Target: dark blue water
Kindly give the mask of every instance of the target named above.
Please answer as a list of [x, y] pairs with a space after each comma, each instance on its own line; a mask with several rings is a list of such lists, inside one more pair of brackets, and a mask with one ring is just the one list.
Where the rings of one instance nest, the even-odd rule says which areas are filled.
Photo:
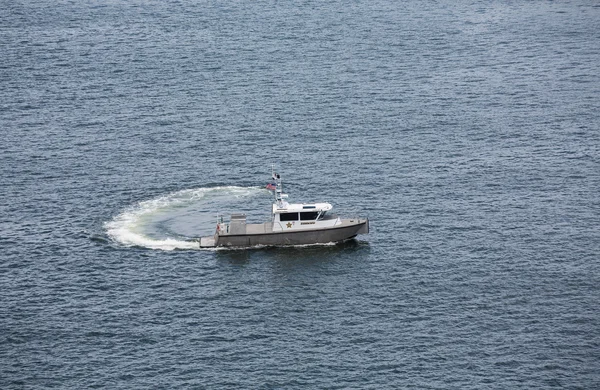
[[[0, 10], [0, 389], [16, 388], [248, 388], [589, 389], [600, 388], [600, 5], [595, 1], [260, 1], [246, 2], [72, 1], [1, 0]], [[372, 233], [342, 245], [230, 251], [200, 251], [192, 239], [213, 232], [217, 212], [243, 210], [258, 222], [268, 214], [271, 200], [265, 186], [273, 163], [278, 166], [292, 201], [329, 201], [340, 214], [369, 216]]]

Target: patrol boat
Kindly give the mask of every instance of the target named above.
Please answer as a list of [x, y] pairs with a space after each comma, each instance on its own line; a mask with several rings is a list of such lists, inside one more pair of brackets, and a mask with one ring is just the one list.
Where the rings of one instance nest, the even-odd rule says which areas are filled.
[[366, 234], [370, 231], [368, 218], [341, 218], [329, 213], [333, 207], [328, 203], [287, 203], [288, 195], [282, 192], [281, 176], [273, 171], [272, 180], [266, 187], [274, 193], [275, 201], [272, 206], [271, 220], [260, 224], [252, 224], [246, 223], [246, 214], [231, 214], [229, 222], [224, 222], [222, 216], [218, 221], [214, 236], [201, 237], [199, 242], [200, 248], [221, 247], [283, 246], [334, 243], [350, 239], [360, 234]]

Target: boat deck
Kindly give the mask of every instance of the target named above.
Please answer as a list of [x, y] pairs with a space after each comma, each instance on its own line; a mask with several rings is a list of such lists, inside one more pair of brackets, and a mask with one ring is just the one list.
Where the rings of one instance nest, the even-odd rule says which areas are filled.
[[257, 234], [268, 233], [272, 232], [272, 222], [264, 222], [266, 223], [256, 224], [246, 224], [246, 234]]

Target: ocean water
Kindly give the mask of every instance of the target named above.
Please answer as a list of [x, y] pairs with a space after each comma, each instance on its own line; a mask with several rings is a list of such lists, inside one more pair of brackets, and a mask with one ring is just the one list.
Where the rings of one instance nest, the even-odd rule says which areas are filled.
[[[597, 1], [385, 1], [119, 1], [1, 1], [0, 21], [0, 389], [160, 388], [345, 389], [415, 388], [420, 389], [600, 389], [600, 6]], [[340, 215], [370, 217], [371, 233], [342, 244], [279, 249], [199, 250], [194, 238], [213, 233], [218, 212], [244, 211], [256, 222], [269, 216], [271, 197], [264, 188], [275, 163], [292, 201], [330, 201]]]

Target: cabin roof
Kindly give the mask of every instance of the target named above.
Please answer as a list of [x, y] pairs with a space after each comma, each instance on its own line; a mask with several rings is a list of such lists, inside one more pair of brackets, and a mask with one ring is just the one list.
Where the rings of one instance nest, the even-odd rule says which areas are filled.
[[295, 212], [303, 212], [328, 211], [332, 209], [332, 205], [328, 203], [321, 203], [299, 204], [292, 204], [284, 203], [281, 208], [278, 204], [273, 204], [273, 214], [277, 214]]

